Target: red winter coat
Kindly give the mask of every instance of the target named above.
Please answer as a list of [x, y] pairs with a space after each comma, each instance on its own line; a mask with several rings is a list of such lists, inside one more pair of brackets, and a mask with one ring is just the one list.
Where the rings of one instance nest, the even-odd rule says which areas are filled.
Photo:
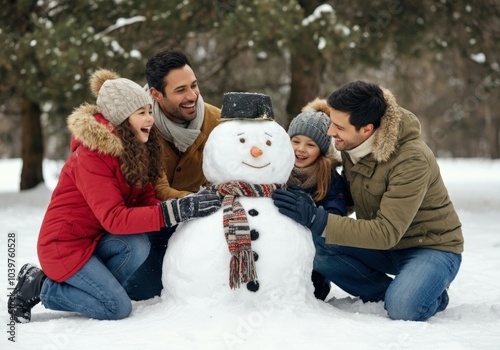
[[111, 132], [108, 122], [98, 113], [95, 106], [83, 105], [72, 113], [68, 119], [68, 127], [72, 134], [71, 155], [63, 167], [42, 224], [38, 240], [38, 255], [43, 271], [52, 280], [62, 282], [74, 275], [91, 257], [98, 241], [104, 233], [121, 234], [133, 234], [160, 230], [164, 223], [160, 208], [153, 187], [149, 184], [142, 188], [136, 188], [129, 186], [122, 174], [117, 156], [124, 150], [119, 138]]

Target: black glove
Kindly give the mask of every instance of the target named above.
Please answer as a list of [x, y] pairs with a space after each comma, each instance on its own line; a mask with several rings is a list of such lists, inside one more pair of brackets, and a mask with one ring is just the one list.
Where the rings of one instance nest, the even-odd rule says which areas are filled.
[[311, 196], [303, 190], [300, 186], [296, 185], [289, 185], [291, 186], [287, 186], [286, 190], [302, 197], [311, 205], [315, 207], [317, 206]]
[[218, 196], [214, 194], [192, 194], [183, 198], [164, 201], [160, 203], [164, 220], [167, 227], [172, 227], [183, 221], [198, 217], [205, 217], [217, 211], [221, 206], [221, 202]]
[[272, 196], [275, 206], [279, 207], [279, 212], [289, 217], [295, 221], [309, 228], [314, 235], [321, 236], [327, 224], [328, 214], [322, 207], [316, 207], [313, 201], [307, 193], [299, 189], [294, 188], [290, 188], [286, 190], [277, 189]]

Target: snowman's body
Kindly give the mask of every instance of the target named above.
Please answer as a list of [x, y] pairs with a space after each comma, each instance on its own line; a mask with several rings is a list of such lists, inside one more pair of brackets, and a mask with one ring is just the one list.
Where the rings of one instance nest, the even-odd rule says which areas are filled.
[[[244, 282], [239, 288], [230, 289], [229, 276], [230, 254], [224, 233], [222, 208], [212, 215], [181, 224], [170, 239], [163, 265], [163, 279], [164, 291], [162, 296], [168, 299], [187, 302], [201, 298], [213, 302], [268, 302], [270, 297], [278, 303], [288, 299], [308, 301], [314, 300], [311, 274], [315, 250], [310, 231], [282, 214], [275, 207], [271, 198], [265, 197], [240, 197], [241, 206], [245, 209], [252, 236], [251, 247], [257, 257], [255, 264], [258, 280], [258, 291], [250, 291]], [[294, 154], [287, 134], [283, 128], [273, 121], [229, 121], [222, 123], [213, 130], [206, 144], [204, 152], [203, 169], [207, 180], [216, 185], [232, 181], [241, 181], [251, 184], [285, 184], [294, 165]]]

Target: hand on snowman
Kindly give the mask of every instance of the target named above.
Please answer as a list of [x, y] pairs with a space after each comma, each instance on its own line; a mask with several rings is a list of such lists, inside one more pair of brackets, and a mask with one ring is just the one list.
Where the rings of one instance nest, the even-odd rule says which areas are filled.
[[321, 236], [327, 224], [328, 213], [321, 207], [316, 207], [311, 197], [297, 186], [291, 186], [286, 190], [277, 189], [272, 196], [275, 206], [279, 207], [279, 212], [289, 217], [295, 221], [309, 228], [314, 235]]
[[221, 206], [221, 202], [219, 198], [216, 194], [202, 193], [203, 194], [194, 193], [183, 198], [166, 200], [160, 203], [161, 208], [166, 227], [172, 227], [183, 221], [189, 220], [194, 218], [207, 216], [218, 210]]

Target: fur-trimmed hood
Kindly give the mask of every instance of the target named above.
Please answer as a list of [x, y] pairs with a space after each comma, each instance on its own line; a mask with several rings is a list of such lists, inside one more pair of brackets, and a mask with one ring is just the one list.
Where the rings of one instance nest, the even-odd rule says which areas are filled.
[[420, 124], [417, 118], [411, 113], [405, 110], [398, 105], [394, 96], [388, 89], [381, 87], [387, 106], [384, 114], [381, 119], [381, 123], [377, 131], [372, 148], [372, 153], [377, 162], [387, 162], [391, 156], [401, 144], [409, 140], [420, 137]]
[[121, 155], [123, 151], [123, 145], [119, 137], [115, 134], [114, 129], [110, 123], [97, 110], [97, 106], [86, 103], [75, 109], [67, 119], [67, 125], [72, 135], [71, 148], [72, 152], [77, 149], [79, 145], [83, 145], [93, 151], [97, 151], [102, 154], [117, 156]]
[[[381, 87], [387, 106], [384, 114], [381, 119], [381, 124], [377, 130], [372, 148], [372, 153], [377, 162], [387, 162], [391, 156], [402, 143], [420, 137], [420, 124], [417, 118], [410, 112], [402, 108], [398, 105], [394, 96], [388, 89]], [[311, 110], [318, 110], [330, 115], [331, 108], [324, 99], [317, 98], [306, 105], [302, 111]]]

